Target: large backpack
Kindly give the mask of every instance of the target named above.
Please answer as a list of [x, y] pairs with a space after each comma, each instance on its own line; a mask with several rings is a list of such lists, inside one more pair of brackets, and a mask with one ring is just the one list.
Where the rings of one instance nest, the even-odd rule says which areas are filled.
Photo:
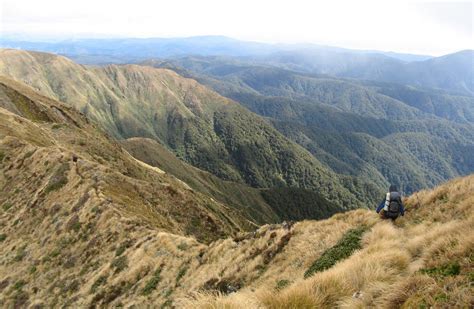
[[390, 192], [387, 196], [387, 202], [388, 206], [386, 211], [385, 212], [385, 216], [388, 218], [395, 219], [399, 216], [401, 208], [401, 197], [399, 192]]

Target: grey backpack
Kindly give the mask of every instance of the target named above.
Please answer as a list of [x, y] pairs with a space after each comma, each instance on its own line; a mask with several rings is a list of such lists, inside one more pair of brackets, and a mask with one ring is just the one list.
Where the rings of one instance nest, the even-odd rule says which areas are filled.
[[388, 201], [388, 209], [385, 214], [388, 218], [390, 218], [394, 219], [398, 217], [400, 213], [401, 207], [401, 196], [399, 192], [390, 192]]

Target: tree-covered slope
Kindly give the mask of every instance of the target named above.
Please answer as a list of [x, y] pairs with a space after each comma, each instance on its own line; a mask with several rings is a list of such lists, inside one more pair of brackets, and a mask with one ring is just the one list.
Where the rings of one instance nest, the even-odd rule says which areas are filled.
[[406, 62], [382, 55], [354, 54], [343, 52], [302, 50], [304, 51], [294, 51], [280, 52], [269, 56], [256, 58], [258, 62], [307, 73], [318, 74], [329, 74], [335, 76], [396, 83], [404, 85], [442, 89], [467, 95], [474, 95], [474, 50], [468, 50], [420, 61], [414, 61]]
[[357, 196], [360, 188], [371, 188], [364, 181], [340, 177], [322, 164], [306, 150], [285, 137], [266, 121], [235, 102], [222, 96], [191, 79], [184, 78], [172, 71], [135, 65], [96, 67], [83, 67], [63, 57], [40, 53], [11, 50], [0, 50], [0, 73], [24, 82], [46, 95], [58, 98], [83, 112], [88, 117], [99, 124], [116, 138], [142, 137], [152, 138], [169, 147], [180, 158], [223, 179], [246, 183], [256, 187], [270, 187], [289, 186], [315, 190], [331, 201], [345, 208], [360, 207], [372, 202], [372, 196]]
[[335, 213], [343, 211], [343, 209], [328, 201], [321, 195], [309, 189], [297, 188], [278, 187], [267, 189], [257, 189], [239, 183], [223, 180], [209, 173], [194, 167], [180, 160], [163, 146], [154, 140], [142, 138], [132, 138], [121, 141], [121, 145], [135, 157], [144, 162], [157, 167], [183, 181], [193, 189], [209, 196], [225, 204], [230, 205], [240, 210], [242, 214], [257, 224], [280, 222], [287, 220], [320, 219], [328, 217]]
[[[236, 100], [258, 114], [270, 118], [274, 126], [283, 134], [307, 149], [319, 160], [336, 172], [368, 179], [382, 189], [390, 183], [397, 183], [407, 192], [431, 186], [457, 175], [464, 175], [473, 171], [470, 156], [470, 152], [474, 144], [474, 127], [471, 121], [472, 108], [474, 104], [474, 97], [454, 95], [438, 90], [417, 88], [387, 83], [337, 79], [332, 77], [304, 74], [273, 67], [252, 64], [234, 59], [219, 57], [187, 57], [164, 61], [150, 60], [144, 64], [168, 67], [193, 77], [224, 95]], [[429, 150], [426, 154], [402, 142], [403, 136], [410, 136], [411, 143], [423, 143]]]

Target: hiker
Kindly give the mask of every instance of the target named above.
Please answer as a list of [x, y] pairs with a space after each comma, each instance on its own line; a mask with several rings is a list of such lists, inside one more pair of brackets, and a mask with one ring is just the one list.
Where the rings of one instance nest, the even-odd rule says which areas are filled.
[[380, 204], [377, 208], [376, 212], [380, 214], [381, 219], [390, 219], [395, 222], [399, 215], [404, 216], [405, 211], [403, 205], [400, 192], [399, 193], [396, 185], [391, 185], [387, 194], [385, 198]]

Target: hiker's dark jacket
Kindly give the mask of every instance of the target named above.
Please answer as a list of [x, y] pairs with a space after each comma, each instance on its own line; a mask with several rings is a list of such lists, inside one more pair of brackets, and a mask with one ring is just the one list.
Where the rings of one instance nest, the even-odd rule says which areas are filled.
[[[377, 214], [378, 213], [384, 208], [386, 200], [386, 198], [384, 198], [384, 199], [379, 205], [376, 210]], [[404, 216], [404, 212], [405, 212], [403, 204], [400, 198], [400, 213], [403, 217]]]

